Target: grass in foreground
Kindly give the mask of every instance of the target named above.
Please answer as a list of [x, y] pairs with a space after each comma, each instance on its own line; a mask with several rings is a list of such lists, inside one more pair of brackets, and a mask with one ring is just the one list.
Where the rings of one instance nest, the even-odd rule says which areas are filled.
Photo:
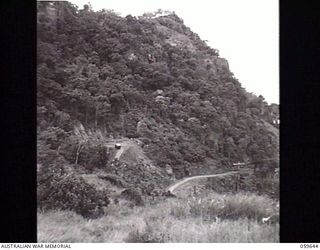
[[275, 242], [279, 242], [279, 224], [261, 224], [261, 218], [278, 212], [273, 201], [265, 197], [250, 194], [222, 195], [214, 193], [206, 197], [198, 198], [191, 197], [185, 200], [175, 199], [169, 199], [158, 204], [142, 207], [130, 208], [126, 206], [110, 205], [105, 216], [95, 220], [88, 220], [70, 211], [46, 211], [38, 214], [38, 242], [45, 242], [187, 242]]

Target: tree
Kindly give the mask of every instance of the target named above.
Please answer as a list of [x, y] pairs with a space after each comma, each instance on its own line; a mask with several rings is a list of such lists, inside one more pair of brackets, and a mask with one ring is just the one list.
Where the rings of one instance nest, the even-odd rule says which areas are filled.
[[[125, 19], [115, 12], [106, 10], [94, 11], [89, 4], [80, 9], [68, 2], [56, 2], [52, 4], [38, 3], [37, 83], [38, 141], [43, 149], [39, 155], [42, 163], [54, 165], [56, 160], [70, 169], [81, 168], [90, 171], [90, 167], [103, 166], [105, 159], [102, 152], [104, 147], [93, 146], [92, 138], [95, 133], [101, 133], [102, 137], [113, 135], [136, 137], [144, 143], [144, 151], [159, 169], [169, 164], [173, 166], [175, 174], [179, 177], [185, 176], [187, 172], [200, 173], [211, 170], [212, 163], [223, 167], [225, 162], [243, 159], [258, 160], [271, 158], [277, 155], [279, 147], [277, 128], [269, 126], [279, 115], [278, 105], [267, 105], [262, 97], [248, 93], [230, 71], [227, 60], [219, 57], [216, 49], [211, 48], [196, 34], [191, 31], [175, 13], [160, 11], [137, 18], [128, 15]], [[75, 129], [80, 123], [88, 133], [89, 140], [81, 141], [81, 136], [75, 134]], [[256, 168], [265, 168], [272, 169], [271, 165], [261, 165]], [[203, 166], [202, 170], [196, 166]], [[125, 174], [123, 170], [117, 172]]]

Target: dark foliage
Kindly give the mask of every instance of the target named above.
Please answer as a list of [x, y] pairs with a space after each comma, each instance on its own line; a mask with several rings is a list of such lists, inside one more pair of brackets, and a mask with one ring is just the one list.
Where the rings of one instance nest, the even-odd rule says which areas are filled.
[[142, 197], [140, 192], [134, 189], [128, 189], [124, 190], [121, 194], [121, 198], [122, 197], [130, 201], [134, 202], [134, 204], [140, 206], [144, 204]]
[[[278, 118], [278, 105], [268, 105], [263, 98], [247, 93], [229, 69], [228, 62], [219, 56], [217, 50], [211, 48], [186, 26], [176, 14], [172, 13], [155, 18], [154, 14], [148, 14], [138, 17], [128, 16], [124, 19], [112, 11], [102, 10], [95, 13], [89, 6], [80, 9], [68, 2], [38, 2], [38, 66], [38, 132], [39, 162], [46, 165], [59, 161], [61, 165], [75, 164], [83, 167], [90, 171], [96, 168], [104, 168], [109, 158], [103, 145], [93, 144], [73, 134], [74, 127], [81, 123], [85, 129], [100, 130], [107, 136], [139, 138], [144, 144], [144, 151], [151, 160], [160, 167], [171, 166], [176, 177], [181, 178], [189, 174], [209, 171], [211, 166], [206, 162], [216, 162], [218, 167], [225, 167], [236, 161], [254, 161], [278, 157], [278, 128], [272, 122]], [[274, 168], [269, 164], [256, 164], [257, 170], [265, 168], [271, 173]], [[79, 158], [75, 156], [81, 151]]]
[[82, 178], [72, 174], [54, 174], [50, 175], [42, 172], [46, 170], [42, 170], [38, 175], [38, 206], [42, 209], [53, 209], [72, 210], [86, 218], [97, 218], [103, 214], [103, 207], [105, 207], [109, 204], [109, 200], [105, 193], [97, 190], [85, 182]]

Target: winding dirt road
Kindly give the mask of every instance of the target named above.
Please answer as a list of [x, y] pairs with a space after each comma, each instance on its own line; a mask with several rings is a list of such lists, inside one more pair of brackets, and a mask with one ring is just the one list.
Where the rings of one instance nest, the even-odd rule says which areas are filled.
[[[198, 179], [207, 178], [217, 177], [226, 176], [234, 174], [239, 173], [239, 171], [232, 171], [220, 174], [200, 175], [196, 176], [188, 177], [177, 182], [169, 186], [166, 190], [167, 193], [168, 191], [173, 194], [174, 190], [190, 181]], [[114, 147], [116, 143], [120, 143], [121, 144], [121, 148], [117, 150], [114, 159], [118, 159], [119, 160], [121, 156], [130, 146], [135, 145], [133, 144], [135, 143], [128, 139], [117, 139], [113, 140], [110, 140], [105, 143], [106, 146], [112, 148]]]
[[116, 154], [114, 158], [114, 159], [118, 159], [119, 161], [120, 157], [124, 151], [124, 146], [121, 146], [121, 148], [117, 150]]
[[178, 188], [180, 186], [192, 180], [204, 178], [208, 178], [215, 177], [225, 176], [233, 174], [239, 173], [239, 171], [232, 171], [228, 172], [220, 174], [202, 175], [190, 177], [186, 178], [175, 183], [168, 187], [166, 191], [170, 191], [173, 195], [174, 190]]

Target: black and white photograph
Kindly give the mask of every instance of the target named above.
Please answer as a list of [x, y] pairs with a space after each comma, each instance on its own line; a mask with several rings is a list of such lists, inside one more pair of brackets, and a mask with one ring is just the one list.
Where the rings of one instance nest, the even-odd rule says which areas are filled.
[[37, 1], [37, 168], [37, 242], [64, 243], [279, 243], [279, 185], [279, 130], [280, 126], [279, 105], [279, 3], [275, 0], [203, 0], [199, 1], [157, 0], [72, 0], [68, 1]]

